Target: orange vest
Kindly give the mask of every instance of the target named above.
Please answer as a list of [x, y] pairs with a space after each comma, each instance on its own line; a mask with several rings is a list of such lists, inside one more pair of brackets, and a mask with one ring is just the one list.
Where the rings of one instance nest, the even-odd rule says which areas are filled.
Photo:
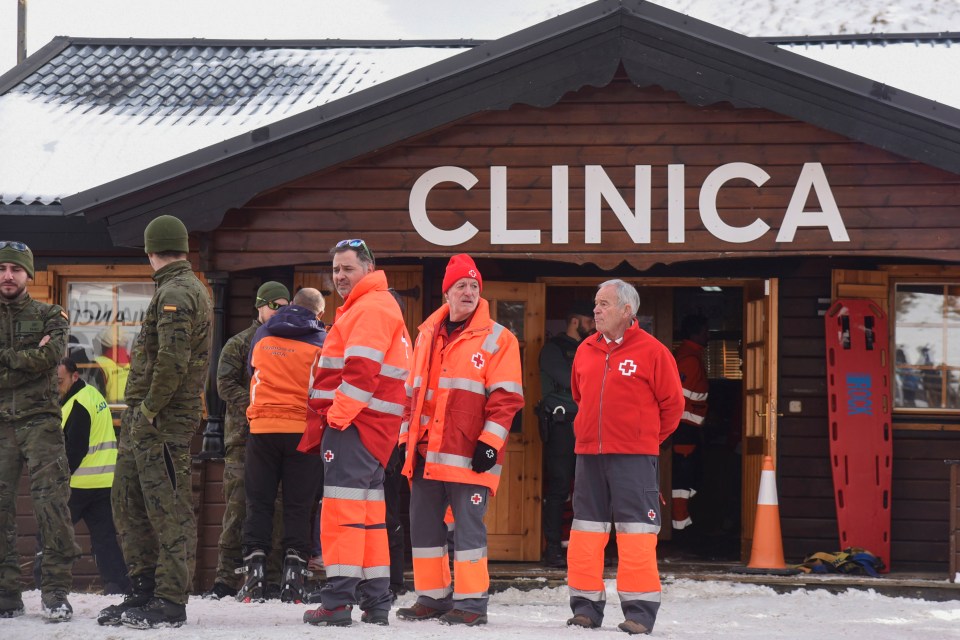
[[[407, 456], [402, 473], [412, 478], [417, 445], [423, 433], [428, 432], [424, 477], [429, 479], [487, 486], [494, 495], [499, 482], [503, 450], [515, 415], [524, 405], [519, 347], [517, 339], [510, 331], [490, 318], [488, 302], [481, 298], [477, 309], [460, 334], [444, 347], [438, 331], [450, 312], [445, 303], [420, 326], [413, 356], [413, 367], [407, 384], [410, 397], [401, 427], [400, 443], [406, 445]], [[498, 450], [497, 464], [488, 472], [478, 473], [472, 470], [472, 459], [478, 439]]]

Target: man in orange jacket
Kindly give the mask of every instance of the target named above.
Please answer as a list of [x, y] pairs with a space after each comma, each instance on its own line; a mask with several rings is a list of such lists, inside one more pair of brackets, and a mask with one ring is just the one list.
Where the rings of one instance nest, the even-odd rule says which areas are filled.
[[574, 359], [571, 383], [572, 396], [580, 408], [574, 422], [577, 459], [574, 487], [574, 518], [568, 550], [568, 580], [573, 617], [566, 624], [586, 628], [598, 628], [602, 622], [606, 595], [603, 579], [604, 549], [609, 536], [611, 515], [616, 527], [619, 558], [617, 588], [625, 620], [618, 628], [632, 635], [652, 632], [659, 607], [661, 591], [656, 560], [657, 535], [661, 527], [658, 458], [660, 444], [676, 429], [684, 407], [683, 391], [674, 359], [667, 348], [639, 327], [635, 317], [640, 302], [635, 287], [619, 279], [601, 283], [595, 298], [594, 312], [597, 334], [581, 342]]
[[700, 447], [702, 440], [702, 428], [708, 409], [709, 382], [704, 361], [704, 350], [709, 337], [707, 317], [699, 315], [689, 315], [682, 319], [679, 335], [682, 341], [674, 353], [681, 379], [685, 400], [685, 407], [677, 431], [673, 434], [672, 475], [672, 527], [681, 531], [692, 524], [689, 509], [689, 502], [697, 492], [701, 471], [702, 452]]
[[236, 598], [242, 602], [263, 601], [265, 564], [271, 550], [274, 514], [278, 485], [282, 485], [283, 544], [285, 552], [280, 598], [284, 602], [304, 602], [303, 578], [306, 573], [306, 560], [312, 552], [310, 513], [319, 483], [322, 464], [315, 458], [301, 453], [298, 448], [307, 420], [307, 398], [313, 365], [321, 350], [326, 334], [320, 318], [324, 310], [324, 299], [317, 289], [305, 288], [296, 293], [291, 304], [280, 308], [268, 322], [257, 329], [250, 347], [250, 402], [246, 413], [250, 425], [245, 464], [246, 516], [243, 528], [244, 569], [247, 578]]
[[[447, 301], [420, 326], [408, 385], [411, 394], [401, 429], [401, 447], [405, 460], [403, 473], [412, 480], [410, 507], [411, 535], [415, 587], [418, 597], [414, 606], [397, 610], [398, 618], [409, 620], [439, 618], [441, 623], [473, 626], [487, 623], [488, 585], [486, 528], [483, 522], [489, 497], [495, 493], [501, 473], [502, 452], [515, 414], [524, 406], [518, 341], [511, 332], [491, 319], [487, 301], [481, 298], [482, 276], [471, 258], [466, 253], [451, 257], [441, 286]], [[444, 515], [449, 505], [454, 516], [454, 580], [451, 586]]]
[[359, 602], [362, 622], [387, 626], [392, 597], [389, 590], [390, 564], [383, 485], [385, 469], [396, 445], [406, 395], [404, 390], [411, 345], [400, 308], [388, 290], [385, 273], [376, 270], [373, 254], [362, 239], [344, 240], [333, 248], [333, 283], [345, 303], [338, 309], [322, 353], [314, 367], [310, 393], [308, 425], [299, 450], [320, 455], [324, 466], [324, 489], [321, 516], [321, 545], [327, 580], [320, 592], [322, 607], [303, 613], [304, 622], [320, 626], [350, 626], [352, 604]]

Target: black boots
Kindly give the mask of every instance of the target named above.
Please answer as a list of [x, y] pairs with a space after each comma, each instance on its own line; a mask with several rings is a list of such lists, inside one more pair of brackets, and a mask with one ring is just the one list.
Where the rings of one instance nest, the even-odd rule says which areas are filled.
[[244, 584], [236, 595], [237, 600], [245, 603], [265, 601], [265, 574], [266, 554], [260, 550], [254, 550], [244, 557], [244, 566], [236, 571], [247, 576]]
[[152, 599], [155, 586], [154, 576], [150, 575], [131, 576], [131, 592], [126, 595], [121, 603], [109, 606], [100, 611], [97, 621], [99, 625], [119, 625], [124, 612], [130, 609], [144, 606]]
[[121, 621], [125, 626], [141, 629], [172, 627], [174, 628], [182, 626], [186, 621], [185, 605], [172, 602], [162, 598], [155, 597], [143, 606], [129, 609], [122, 614]]
[[285, 555], [280, 596], [281, 602], [301, 603], [305, 601], [304, 577], [309, 577], [313, 575], [307, 568], [307, 562], [294, 549], [288, 549]]

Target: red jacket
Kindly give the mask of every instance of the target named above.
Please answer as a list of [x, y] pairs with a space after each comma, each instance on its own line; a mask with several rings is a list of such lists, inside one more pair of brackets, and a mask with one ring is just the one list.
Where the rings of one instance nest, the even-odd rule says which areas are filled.
[[684, 396], [675, 360], [667, 347], [640, 328], [635, 321], [626, 331], [620, 344], [610, 343], [599, 333], [584, 340], [575, 354], [571, 379], [572, 395], [579, 408], [574, 424], [576, 440], [575, 452], [579, 454], [635, 454], [658, 455], [660, 445], [677, 427], [684, 408]]
[[[464, 328], [444, 349], [438, 331], [450, 312], [446, 303], [420, 325], [408, 386], [411, 394], [401, 429], [400, 443], [407, 445], [403, 474], [412, 478], [417, 445], [424, 430], [429, 430], [424, 472], [427, 479], [487, 486], [494, 495], [499, 482], [504, 444], [508, 437], [514, 416], [524, 405], [518, 340], [510, 331], [490, 318], [488, 302], [481, 298], [478, 307]], [[471, 466], [477, 441], [483, 441], [498, 451], [497, 464], [488, 472], [476, 473]]]
[[702, 426], [707, 413], [708, 406], [709, 382], [703, 359], [704, 346], [690, 340], [683, 340], [674, 353], [683, 386], [685, 399], [685, 408], [680, 421], [696, 426]]
[[397, 443], [400, 424], [406, 400], [405, 384], [408, 374], [411, 343], [399, 305], [387, 290], [387, 280], [383, 271], [373, 271], [362, 278], [354, 287], [345, 303], [337, 309], [335, 321], [326, 338], [323, 349], [314, 367], [308, 404], [307, 426], [298, 449], [303, 452], [319, 454], [323, 428], [327, 426], [342, 430], [353, 424], [357, 427], [361, 443], [385, 467]]

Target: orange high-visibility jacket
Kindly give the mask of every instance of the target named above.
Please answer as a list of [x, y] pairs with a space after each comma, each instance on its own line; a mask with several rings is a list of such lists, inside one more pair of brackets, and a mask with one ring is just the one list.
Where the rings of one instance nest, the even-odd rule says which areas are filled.
[[708, 405], [709, 383], [703, 359], [704, 346], [689, 340], [683, 340], [674, 353], [683, 387], [685, 407], [680, 421], [696, 426], [702, 426], [707, 413]]
[[405, 383], [408, 376], [412, 346], [399, 306], [389, 292], [385, 272], [377, 270], [365, 275], [354, 287], [345, 303], [337, 309], [335, 320], [313, 369], [306, 429], [299, 447], [300, 451], [319, 454], [323, 428], [328, 426], [342, 430], [352, 424], [357, 427], [361, 443], [385, 467], [398, 440], [398, 431], [406, 400]]
[[[499, 482], [504, 444], [509, 434], [514, 416], [524, 405], [518, 339], [507, 329], [490, 318], [488, 302], [481, 298], [476, 310], [461, 332], [444, 348], [438, 334], [450, 311], [446, 303], [420, 325], [413, 358], [413, 366], [407, 383], [409, 399], [401, 428], [400, 443], [407, 445], [403, 474], [412, 478], [417, 445], [424, 431], [429, 430], [424, 475], [428, 479], [487, 486], [494, 495]], [[498, 450], [497, 464], [489, 471], [481, 474], [472, 470], [472, 459], [478, 439]]]
[[246, 413], [252, 433], [300, 433], [304, 431], [307, 414], [306, 401], [312, 366], [321, 350], [326, 332], [313, 311], [296, 305], [286, 305], [268, 323], [258, 328], [250, 345], [249, 366], [251, 371], [250, 400]]

